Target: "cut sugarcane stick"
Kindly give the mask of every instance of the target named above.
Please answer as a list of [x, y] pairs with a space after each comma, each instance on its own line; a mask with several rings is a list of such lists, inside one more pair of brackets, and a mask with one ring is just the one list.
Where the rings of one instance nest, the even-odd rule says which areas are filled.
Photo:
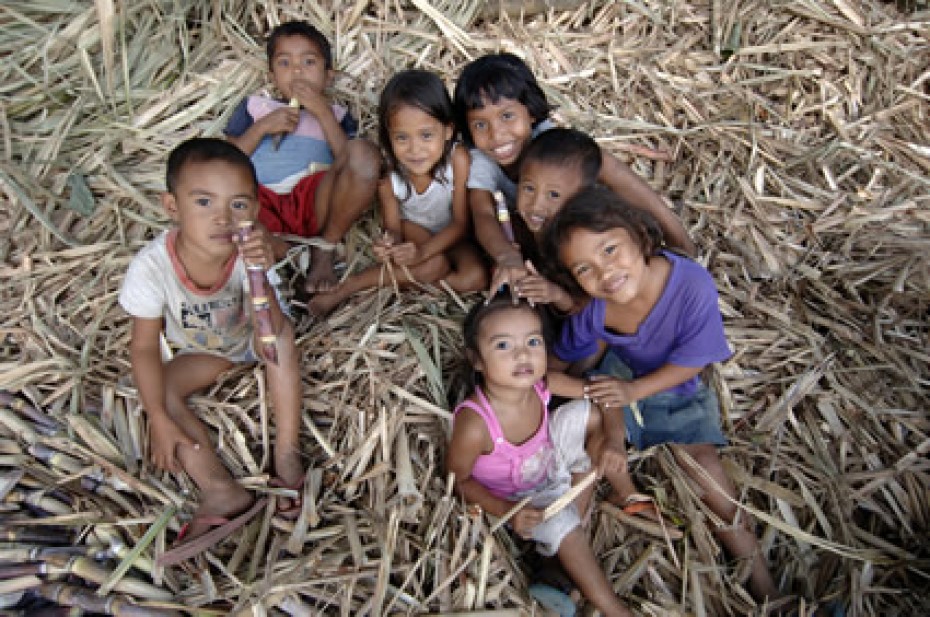
[[[273, 139], [273, 146], [276, 151], [279, 149], [281, 144], [288, 134], [282, 132], [281, 134], [275, 135]], [[295, 97], [292, 97], [288, 103], [289, 107], [296, 109], [300, 108], [299, 100]]]
[[496, 217], [507, 240], [513, 245], [515, 245], [515, 238], [512, 225], [510, 218], [510, 213], [502, 191], [495, 191], [493, 195], [494, 196]]
[[[258, 264], [246, 264], [248, 276], [250, 297], [252, 306], [253, 324], [259, 339], [259, 350], [263, 359], [274, 364], [278, 364], [277, 339], [272, 322], [270, 304], [270, 296], [272, 292], [263, 267]], [[251, 220], [237, 222], [240, 239], [245, 239], [252, 230], [254, 225]]]
[[588, 475], [583, 478], [568, 491], [558, 499], [547, 506], [543, 512], [543, 521], [547, 521], [569, 504], [595, 481], [597, 477], [596, 471], [592, 470]]

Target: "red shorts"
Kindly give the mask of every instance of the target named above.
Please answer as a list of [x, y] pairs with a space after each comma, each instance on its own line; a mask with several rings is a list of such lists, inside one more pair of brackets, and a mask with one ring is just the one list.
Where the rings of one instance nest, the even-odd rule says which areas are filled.
[[270, 232], [289, 234], [304, 237], [311, 237], [320, 233], [315, 208], [315, 194], [327, 171], [322, 170], [302, 178], [288, 194], [279, 194], [259, 184], [259, 194], [260, 210], [257, 218]]

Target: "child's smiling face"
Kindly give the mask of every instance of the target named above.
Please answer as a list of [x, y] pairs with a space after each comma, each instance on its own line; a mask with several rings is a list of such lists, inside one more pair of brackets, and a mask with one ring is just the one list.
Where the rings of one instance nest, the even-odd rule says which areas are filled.
[[517, 100], [501, 97], [495, 103], [484, 97], [483, 107], [467, 110], [466, 115], [469, 131], [476, 147], [494, 160], [501, 167], [511, 167], [518, 162], [521, 154], [532, 138], [533, 119], [527, 107]]
[[530, 231], [535, 234], [541, 231], [547, 222], [560, 210], [567, 200], [579, 191], [583, 185], [583, 174], [579, 164], [558, 165], [536, 160], [527, 160], [521, 165], [517, 196], [517, 209]]
[[640, 247], [628, 230], [621, 227], [614, 227], [601, 232], [576, 227], [561, 246], [559, 258], [585, 292], [593, 298], [604, 299], [613, 304], [625, 305], [639, 298], [646, 284], [647, 262]]
[[293, 95], [293, 84], [295, 80], [303, 80], [309, 82], [313, 89], [318, 92], [323, 92], [330, 82], [332, 77], [332, 71], [326, 68], [325, 58], [315, 42], [302, 35], [281, 36], [276, 42], [274, 54], [270, 61], [271, 79], [275, 86], [280, 92], [284, 99], [290, 99]]
[[391, 149], [398, 162], [411, 177], [427, 176], [442, 158], [448, 140], [452, 138], [453, 130], [452, 125], [445, 125], [436, 118], [419, 108], [411, 105], [402, 105], [389, 114], [388, 129]]

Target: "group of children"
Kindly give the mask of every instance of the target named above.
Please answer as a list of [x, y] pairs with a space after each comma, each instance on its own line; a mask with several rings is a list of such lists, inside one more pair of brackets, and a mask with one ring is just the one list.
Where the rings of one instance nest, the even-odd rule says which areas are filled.
[[[355, 119], [325, 95], [334, 70], [327, 38], [306, 22], [288, 22], [271, 32], [267, 50], [274, 97], [250, 96], [233, 111], [224, 139], [194, 138], [179, 145], [169, 156], [163, 205], [174, 225], [144, 248], [130, 265], [119, 299], [132, 318], [131, 369], [149, 420], [151, 460], [160, 468], [188, 473], [201, 492], [200, 507], [161, 563], [179, 561], [242, 524], [263, 503], [236, 482], [213, 449], [207, 428], [186, 401], [236, 363], [264, 360], [275, 425], [273, 484], [290, 497], [276, 503], [279, 515], [294, 518], [300, 514], [304, 469], [300, 454], [301, 381], [292, 325], [273, 292], [256, 299], [247, 268], [267, 270], [289, 251], [289, 236], [311, 238], [308, 310], [322, 317], [354, 293], [386, 282], [382, 269], [390, 266], [398, 283], [445, 283], [460, 292], [490, 289], [487, 300], [477, 302], [464, 320], [465, 353], [474, 370], [474, 392], [456, 408], [447, 461], [461, 496], [499, 518], [527, 500], [509, 521], [516, 534], [536, 540], [540, 553], [556, 556], [587, 600], [607, 615], [630, 615], [601, 569], [581, 527], [592, 493], [586, 490], [572, 505], [544, 520], [543, 509], [592, 469], [611, 483], [611, 500], [623, 508], [642, 505], [625, 463], [627, 442], [638, 448], [667, 443], [702, 493], [702, 499], [719, 522], [716, 532], [733, 557], [751, 561], [749, 587], [757, 599], [774, 598], [778, 593], [716, 451], [724, 443], [716, 399], [698, 376], [704, 367], [729, 356], [712, 276], [691, 258], [695, 249], [678, 219], [647, 184], [582, 132], [553, 126], [546, 97], [527, 65], [511, 53], [489, 54], [465, 66], [451, 99], [439, 76], [419, 69], [393, 75], [380, 95], [378, 125], [380, 148], [355, 137]], [[371, 246], [377, 265], [336, 281], [334, 248], [377, 195], [382, 231]], [[252, 326], [256, 305], [270, 315], [277, 356], [272, 362], [261, 351], [267, 342]], [[172, 360], [162, 359], [162, 332], [175, 350]], [[246, 234], [236, 226], [242, 221], [259, 221]], [[551, 395], [570, 401], [550, 410]]]

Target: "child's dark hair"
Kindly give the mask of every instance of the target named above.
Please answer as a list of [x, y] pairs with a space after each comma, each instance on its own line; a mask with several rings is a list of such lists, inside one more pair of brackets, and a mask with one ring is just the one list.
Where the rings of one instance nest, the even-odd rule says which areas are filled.
[[306, 21], [299, 20], [281, 23], [270, 32], [266, 44], [266, 51], [269, 64], [273, 60], [279, 38], [290, 36], [303, 36], [316, 45], [324, 60], [325, 69], [331, 70], [333, 66], [331, 46], [327, 38], [315, 27]]
[[521, 167], [531, 161], [551, 166], [568, 167], [578, 167], [582, 172], [582, 187], [594, 185], [600, 172], [602, 161], [601, 151], [595, 140], [585, 133], [572, 128], [554, 128], [543, 132], [534, 139], [524, 152], [521, 161]]
[[485, 302], [479, 301], [474, 304], [464, 319], [462, 329], [466, 359], [464, 372], [469, 390], [473, 390], [475, 385], [480, 385], [480, 376], [476, 374], [473, 363], [473, 359], [478, 353], [478, 336], [481, 325], [488, 317], [505, 310], [514, 309], [525, 310], [533, 314], [539, 319], [543, 336], [547, 349], [551, 347], [554, 335], [551, 323], [544, 311], [521, 298], [515, 304], [509, 289], [505, 288]]
[[470, 147], [475, 147], [467, 120], [467, 111], [483, 108], [487, 100], [495, 104], [502, 98], [517, 100], [526, 107], [534, 121], [534, 125], [548, 118], [551, 108], [546, 97], [529, 67], [518, 57], [509, 53], [499, 53], [482, 56], [465, 66], [456, 84], [454, 95], [454, 105], [457, 123], [461, 132], [464, 143]]
[[[407, 182], [408, 191], [412, 190], [409, 181], [392, 148], [390, 139], [389, 122], [391, 115], [398, 109], [405, 106], [418, 108], [445, 126], [454, 125], [454, 117], [452, 103], [447, 90], [441, 79], [433, 72], [416, 69], [411, 69], [397, 73], [390, 79], [381, 92], [378, 109], [378, 127], [379, 139], [390, 169], [399, 173]], [[448, 183], [452, 178], [444, 178], [443, 173], [448, 163], [454, 140], [449, 138], [445, 144], [441, 158], [430, 171], [431, 177]]]
[[651, 215], [630, 205], [608, 188], [595, 186], [583, 189], [567, 201], [560, 211], [554, 216], [545, 229], [542, 242], [542, 254], [547, 256], [545, 270], [548, 277], [577, 297], [586, 296], [567, 266], [561, 262], [561, 249], [575, 231], [581, 229], [596, 233], [600, 233], [617, 228], [625, 229], [640, 249], [647, 263], [650, 257], [658, 252], [663, 243], [662, 231]]
[[241, 167], [247, 171], [257, 191], [258, 183], [254, 167], [249, 157], [233, 144], [223, 139], [208, 137], [195, 137], [182, 142], [173, 149], [169, 155], [167, 162], [166, 177], [166, 185], [168, 192], [175, 194], [181, 171], [186, 164], [219, 161]]

